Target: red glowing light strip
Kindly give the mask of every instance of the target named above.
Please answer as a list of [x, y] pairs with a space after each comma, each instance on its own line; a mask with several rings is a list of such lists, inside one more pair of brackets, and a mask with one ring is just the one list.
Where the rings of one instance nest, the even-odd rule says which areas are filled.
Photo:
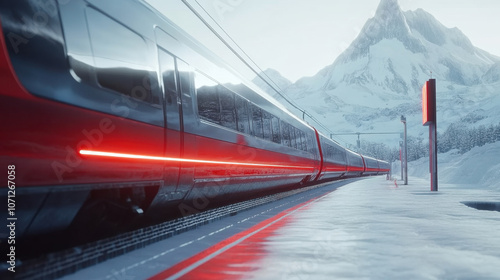
[[224, 165], [252, 166], [259, 167], [275, 167], [282, 168], [305, 169], [312, 169], [312, 167], [306, 166], [299, 166], [277, 165], [270, 164], [252, 163], [233, 162], [219, 161], [204, 160], [188, 159], [176, 158], [141, 155], [128, 154], [120, 153], [107, 152], [86, 150], [81, 150], [78, 152], [82, 155], [86, 155], [108, 157], [120, 158], [135, 159], [142, 159], [160, 161], [184, 162], [195, 163], [215, 164]]
[[422, 91], [422, 111], [423, 121], [423, 125], [428, 125], [430, 121], [430, 110], [431, 110], [429, 106], [429, 83], [427, 80], [424, 85]]

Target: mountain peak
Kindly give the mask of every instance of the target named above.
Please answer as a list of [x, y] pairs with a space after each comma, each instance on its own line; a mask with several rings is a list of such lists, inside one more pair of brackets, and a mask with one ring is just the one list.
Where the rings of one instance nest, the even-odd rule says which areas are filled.
[[[448, 84], [440, 83], [446, 88], [453, 88], [453, 85], [468, 86], [475, 85], [482, 81], [492, 83], [498, 80], [498, 68], [492, 68], [492, 64], [499, 62], [498, 58], [473, 46], [470, 40], [458, 28], [447, 28], [432, 15], [421, 9], [403, 12], [400, 7], [397, 0], [381, 0], [374, 17], [367, 20], [360, 33], [348, 48], [337, 58], [333, 64], [324, 68], [315, 76], [308, 80], [316, 86], [311, 86], [303, 80], [296, 85], [311, 88], [316, 88], [328, 91], [341, 87], [358, 86], [364, 88], [371, 87], [375, 91], [409, 95], [420, 95], [422, 81], [428, 78], [429, 71], [433, 70], [434, 76]], [[490, 73], [486, 73], [491, 68]]]
[[366, 56], [369, 52], [369, 48], [384, 39], [396, 39], [401, 42], [406, 48], [414, 53], [424, 52], [425, 48], [420, 41], [413, 37], [405, 16], [399, 5], [397, 0], [381, 0], [374, 17], [367, 21], [362, 30], [349, 49], [342, 55], [338, 58], [340, 63], [356, 60], [360, 57]]
[[402, 13], [399, 4], [397, 0], [381, 0], [377, 9], [376, 15], [377, 14], [384, 14], [388, 13], [391, 14]]
[[401, 35], [406, 34], [410, 32], [404, 14], [399, 5], [397, 0], [381, 0], [376, 12], [373, 23], [383, 28], [385, 32], [390, 31], [397, 32], [392, 35]]

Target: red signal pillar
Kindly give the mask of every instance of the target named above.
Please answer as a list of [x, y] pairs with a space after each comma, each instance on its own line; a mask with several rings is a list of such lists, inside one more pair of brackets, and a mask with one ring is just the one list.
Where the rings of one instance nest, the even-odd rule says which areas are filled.
[[422, 92], [422, 102], [423, 126], [429, 126], [429, 156], [430, 164], [431, 186], [431, 191], [438, 191], [437, 161], [437, 129], [436, 106], [436, 83], [435, 79], [431, 79], [425, 83]]

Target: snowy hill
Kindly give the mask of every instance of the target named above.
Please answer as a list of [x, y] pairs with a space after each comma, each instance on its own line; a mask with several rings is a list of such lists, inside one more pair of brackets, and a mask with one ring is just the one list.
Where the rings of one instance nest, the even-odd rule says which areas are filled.
[[472, 42], [458, 28], [448, 28], [441, 24], [435, 17], [421, 9], [414, 11], [403, 12], [396, 0], [382, 0], [374, 17], [368, 20], [359, 35], [345, 51], [331, 64], [312, 77], [302, 78], [286, 89], [286, 94], [317, 118], [321, 120], [335, 132], [381, 132], [401, 130], [400, 116], [404, 114], [408, 118], [409, 133], [418, 136], [426, 136], [426, 129], [421, 124], [421, 90], [423, 83], [431, 77], [437, 79], [438, 129], [445, 129], [449, 124], [457, 121], [472, 113], [480, 115], [483, 122], [496, 123], [500, 122], [500, 115], [495, 113], [500, 111], [500, 58], [473, 46]]
[[[482, 147], [476, 147], [461, 156], [456, 149], [447, 153], [438, 155], [438, 179], [440, 183], [447, 184], [458, 184], [465, 188], [482, 189], [480, 188], [496, 191], [500, 191], [500, 142], [487, 144]], [[422, 178], [429, 179], [429, 162], [428, 158], [423, 158], [416, 161], [408, 163], [409, 169], [409, 175]], [[399, 178], [397, 175], [399, 171], [396, 169], [395, 178]]]

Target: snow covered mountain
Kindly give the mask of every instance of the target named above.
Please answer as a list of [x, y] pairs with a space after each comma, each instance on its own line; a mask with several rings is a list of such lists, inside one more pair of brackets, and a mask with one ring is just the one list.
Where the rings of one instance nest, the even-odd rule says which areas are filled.
[[360, 34], [345, 52], [339, 56], [333, 64], [320, 71], [312, 80], [307, 78], [300, 81], [298, 85], [308, 85], [313, 80], [313, 88], [331, 90], [343, 85], [350, 85], [369, 86], [373, 90], [378, 89], [404, 95], [409, 95], [420, 93], [422, 83], [431, 75], [445, 85], [465, 85], [470, 86], [480, 84], [483, 76], [494, 64], [500, 62], [500, 58], [494, 56], [473, 46], [469, 39], [457, 28], [446, 28], [430, 14], [421, 9], [414, 11], [403, 12], [399, 6], [397, 0], [382, 0], [374, 17], [367, 21]]
[[425, 135], [426, 131], [421, 124], [421, 89], [425, 81], [432, 77], [437, 80], [438, 124], [438, 128], [445, 129], [448, 125], [470, 114], [481, 115], [480, 121], [474, 125], [499, 122], [500, 100], [500, 58], [478, 48], [457, 28], [447, 28], [430, 14], [421, 9], [403, 12], [396, 0], [381, 0], [375, 16], [367, 21], [359, 35], [352, 43], [334, 62], [312, 77], [303, 78], [287, 88], [286, 94], [308, 111], [326, 124], [335, 132], [381, 132], [401, 130], [400, 115], [407, 116], [410, 134]]

